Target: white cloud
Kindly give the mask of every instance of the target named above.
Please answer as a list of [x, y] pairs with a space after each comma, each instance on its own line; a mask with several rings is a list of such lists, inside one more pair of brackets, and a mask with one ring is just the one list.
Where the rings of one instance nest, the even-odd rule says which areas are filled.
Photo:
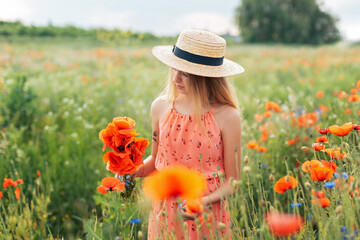
[[120, 28], [124, 30], [128, 30], [132, 28], [132, 24], [133, 20], [136, 15], [134, 11], [115, 11], [107, 9], [97, 9], [89, 15], [87, 23], [84, 23], [88, 26], [95, 27], [116, 28]]
[[0, 1], [0, 19], [3, 20], [13, 21], [16, 20], [21, 20], [23, 21], [28, 19], [32, 17], [34, 10], [28, 5], [26, 4], [29, 3], [25, 0], [13, 0], [9, 1], [4, 0], [6, 1]]
[[360, 1], [356, 0], [322, 0], [322, 9], [329, 12], [333, 15], [339, 18], [339, 22], [338, 24], [340, 32], [342, 33], [345, 39], [352, 40], [360, 40], [360, 16], [359, 18]]
[[211, 31], [218, 34], [230, 33], [236, 35], [238, 34], [238, 30], [231, 16], [230, 17], [215, 13], [201, 12], [195, 12], [186, 14], [175, 19], [173, 27], [175, 31], [180, 32], [185, 29], [199, 29]]

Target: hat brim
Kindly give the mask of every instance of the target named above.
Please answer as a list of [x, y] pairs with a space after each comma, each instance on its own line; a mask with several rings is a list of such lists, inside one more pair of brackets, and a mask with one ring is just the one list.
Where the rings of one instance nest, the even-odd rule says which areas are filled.
[[210, 77], [227, 77], [236, 75], [241, 73], [245, 71], [242, 66], [232, 61], [225, 58], [223, 64], [219, 66], [211, 66], [193, 63], [183, 59], [179, 58], [172, 53], [173, 45], [166, 45], [164, 46], [157, 46], [152, 49], [152, 54], [159, 60], [165, 64], [175, 69], [192, 74], [201, 76]]

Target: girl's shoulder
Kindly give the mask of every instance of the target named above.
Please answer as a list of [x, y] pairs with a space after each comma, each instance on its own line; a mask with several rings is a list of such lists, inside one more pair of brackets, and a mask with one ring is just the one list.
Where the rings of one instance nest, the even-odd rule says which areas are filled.
[[218, 104], [213, 108], [212, 113], [220, 129], [222, 129], [227, 126], [233, 126], [233, 124], [240, 124], [241, 120], [241, 115], [238, 109], [235, 108], [231, 106], [224, 104]]
[[164, 95], [158, 97], [152, 102], [151, 107], [151, 112], [152, 118], [159, 120], [160, 120], [165, 113], [172, 107], [172, 102], [170, 102]]

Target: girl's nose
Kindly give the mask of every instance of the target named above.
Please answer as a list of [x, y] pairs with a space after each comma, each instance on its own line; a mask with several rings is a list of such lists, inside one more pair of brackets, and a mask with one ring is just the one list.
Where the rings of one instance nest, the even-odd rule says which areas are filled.
[[174, 69], [173, 72], [174, 70], [174, 74], [173, 81], [176, 82], [181, 82], [181, 76], [182, 72]]

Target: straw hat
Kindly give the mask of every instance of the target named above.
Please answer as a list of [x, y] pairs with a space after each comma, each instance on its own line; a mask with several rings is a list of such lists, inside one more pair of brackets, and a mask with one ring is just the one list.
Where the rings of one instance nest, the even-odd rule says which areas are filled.
[[199, 30], [184, 30], [179, 36], [176, 45], [172, 46], [171, 45], [157, 46], [152, 49], [152, 52], [155, 57], [165, 64], [175, 69], [192, 74], [201, 76], [212, 77], [224, 77], [236, 75], [244, 72], [244, 68], [238, 64], [225, 58], [226, 42], [223, 38], [213, 33]]

